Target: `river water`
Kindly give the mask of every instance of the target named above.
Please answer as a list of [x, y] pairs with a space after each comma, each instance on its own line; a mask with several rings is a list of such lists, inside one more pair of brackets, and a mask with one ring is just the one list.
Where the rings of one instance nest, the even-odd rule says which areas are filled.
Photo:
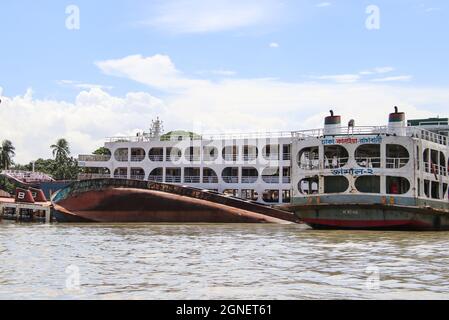
[[311, 230], [299, 225], [206, 225], [46, 225], [12, 224], [0, 222], [0, 299], [449, 299], [449, 232], [433, 233], [320, 231]]

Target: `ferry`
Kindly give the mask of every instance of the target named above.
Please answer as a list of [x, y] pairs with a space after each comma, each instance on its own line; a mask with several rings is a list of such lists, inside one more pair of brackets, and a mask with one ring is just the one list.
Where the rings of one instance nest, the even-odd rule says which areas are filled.
[[399, 111], [396, 106], [386, 126], [357, 127], [352, 119], [346, 127], [341, 125], [341, 116], [333, 114], [325, 118], [323, 129], [269, 133], [206, 135], [187, 131], [172, 131], [164, 134], [162, 120], [153, 121], [150, 131], [140, 133], [133, 137], [116, 137], [107, 139], [101, 155], [80, 155], [78, 160], [83, 172], [79, 177], [80, 181], [107, 178], [136, 180], [193, 187], [289, 210], [304, 222], [316, 229], [373, 229], [396, 230], [449, 230], [448, 166], [449, 148], [449, 130], [448, 119], [436, 118], [406, 121], [405, 113]]

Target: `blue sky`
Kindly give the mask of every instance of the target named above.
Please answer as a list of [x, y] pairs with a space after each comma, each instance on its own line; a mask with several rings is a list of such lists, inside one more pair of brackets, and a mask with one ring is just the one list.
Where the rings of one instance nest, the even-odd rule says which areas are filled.
[[[0, 138], [16, 139], [16, 145], [28, 151], [18, 151], [18, 159], [23, 162], [48, 152], [41, 151], [53, 136], [64, 135], [72, 142], [74, 152], [88, 152], [106, 136], [132, 133], [147, 126], [155, 115], [163, 115], [167, 127], [193, 127], [199, 130], [291, 130], [318, 125], [331, 104], [347, 114], [353, 110], [363, 124], [369, 120], [381, 121], [384, 113], [396, 103], [414, 116], [447, 115], [449, 72], [449, 2], [442, 0], [322, 0], [275, 1], [271, 0], [229, 0], [105, 1], [6, 0], [1, 2], [0, 39], [0, 94], [5, 102], [0, 107]], [[47, 127], [42, 146], [27, 147], [26, 132], [20, 132], [11, 122], [26, 116], [26, 123], [33, 127], [43, 121]], [[66, 29], [67, 5], [76, 5], [80, 11], [80, 30]], [[380, 29], [368, 30], [365, 24], [368, 17], [366, 10], [369, 5], [376, 5], [380, 14]], [[373, 109], [370, 103], [378, 99], [380, 111], [369, 118], [360, 106]], [[104, 120], [90, 119], [100, 111]], [[81, 114], [76, 124], [76, 113], [88, 113], [84, 119]], [[223, 112], [228, 114], [227, 121], [223, 121]]]

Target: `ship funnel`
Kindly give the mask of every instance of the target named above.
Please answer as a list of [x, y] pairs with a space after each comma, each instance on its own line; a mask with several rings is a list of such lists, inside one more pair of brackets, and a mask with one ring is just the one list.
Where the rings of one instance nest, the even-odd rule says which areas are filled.
[[398, 107], [396, 106], [394, 107], [395, 111], [396, 112], [389, 114], [388, 132], [395, 135], [400, 136], [405, 136], [406, 134], [406, 124], [405, 113], [403, 112], [399, 112]]
[[324, 131], [324, 135], [335, 135], [340, 133], [341, 123], [341, 116], [337, 115], [334, 115], [334, 111], [330, 109], [330, 116], [325, 117]]

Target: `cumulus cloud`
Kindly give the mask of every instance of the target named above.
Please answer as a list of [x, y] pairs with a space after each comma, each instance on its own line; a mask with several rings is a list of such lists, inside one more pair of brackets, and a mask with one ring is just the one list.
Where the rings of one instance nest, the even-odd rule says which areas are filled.
[[124, 97], [115, 97], [98, 88], [93, 88], [88, 91], [81, 91], [73, 103], [62, 101], [33, 99], [31, 89], [21, 96], [11, 97], [3, 97], [0, 107], [0, 139], [10, 139], [16, 147], [17, 155], [15, 160], [21, 164], [40, 157], [51, 157], [50, 146], [59, 138], [64, 137], [69, 140], [74, 155], [87, 152], [91, 152], [103, 144], [104, 137], [115, 135], [131, 135], [137, 131], [148, 127], [150, 120], [158, 114], [162, 113], [163, 105], [162, 101], [146, 93], [141, 92], [129, 93]]
[[158, 116], [164, 119], [166, 130], [179, 129], [190, 130], [201, 133], [288, 131], [321, 127], [330, 107], [342, 115], [344, 123], [354, 118], [357, 125], [381, 125], [386, 123], [388, 114], [396, 104], [409, 118], [445, 115], [449, 101], [449, 88], [433, 88], [417, 87], [410, 84], [403, 86], [399, 83], [392, 86], [382, 82], [289, 82], [276, 79], [244, 79], [236, 77], [227, 77], [214, 81], [192, 78], [178, 70], [168, 56], [156, 56], [152, 57], [132, 56], [99, 64], [100, 69], [107, 73], [131, 79], [152, 88], [163, 89], [166, 93], [163, 101], [145, 92], [132, 92], [121, 98], [99, 88], [81, 91], [73, 102], [34, 99], [30, 90], [22, 96], [12, 97], [3, 97], [0, 107], [0, 117], [1, 139], [7, 138], [13, 141], [17, 147], [17, 160], [22, 163], [38, 157], [50, 156], [49, 146], [59, 137], [65, 137], [71, 142], [74, 154], [89, 153], [102, 144], [105, 137], [131, 135], [148, 127], [151, 120]]
[[196, 0], [169, 0], [163, 2], [157, 9], [155, 15], [149, 19], [139, 24], [152, 27], [175, 33], [202, 33], [223, 31], [246, 27], [262, 25], [273, 21], [281, 9], [281, 5], [277, 1], [271, 0], [216, 0], [212, 1]]

